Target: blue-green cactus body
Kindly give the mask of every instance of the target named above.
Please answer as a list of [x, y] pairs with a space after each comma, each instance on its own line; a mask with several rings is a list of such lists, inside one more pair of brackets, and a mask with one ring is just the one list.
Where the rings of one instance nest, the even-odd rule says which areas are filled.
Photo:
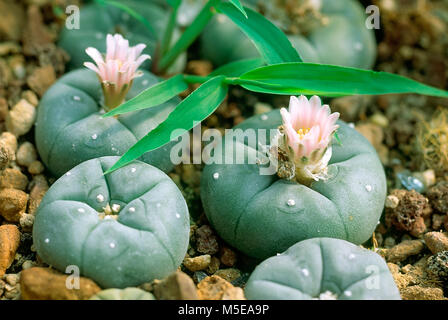
[[[63, 272], [71, 265], [78, 266], [81, 274], [94, 280], [102, 287], [123, 288], [162, 278], [176, 270], [182, 261], [187, 250], [189, 238], [189, 217], [186, 203], [177, 187], [167, 175], [158, 169], [142, 162], [136, 161], [108, 175], [103, 175], [120, 157], [103, 157], [84, 162], [71, 170], [53, 184], [45, 196], [37, 211], [33, 232], [34, 244], [38, 254], [45, 262]], [[113, 215], [101, 216], [107, 205], [119, 213], [114, 220]]]
[[344, 240], [325, 238], [314, 238], [295, 244], [285, 252], [277, 256], [269, 258], [256, 267], [245, 288], [245, 295], [250, 300], [298, 300], [321, 299], [357, 300], [400, 300], [400, 295], [392, 276], [384, 260], [378, 254], [354, 245]]
[[[355, 0], [323, 0], [321, 12], [328, 20], [328, 24], [314, 28], [306, 36], [298, 35], [287, 36], [305, 62], [321, 63], [370, 69], [375, 62], [376, 54], [376, 43], [373, 30], [368, 30], [365, 24], [366, 15], [361, 5]], [[255, 47], [239, 28], [223, 15], [216, 15], [201, 36], [201, 53], [204, 58], [210, 60], [217, 66], [237, 60], [257, 57], [258, 53]], [[250, 1], [250, 5], [254, 6], [254, 1]], [[259, 0], [263, 2], [272, 0]]]
[[[102, 112], [101, 103], [103, 96], [100, 83], [95, 73], [87, 69], [79, 69], [66, 74], [51, 87], [45, 94], [39, 104], [36, 129], [36, 145], [42, 160], [55, 176], [60, 176], [81, 162], [101, 156], [114, 156], [123, 154], [140, 139], [166, 119], [168, 115], [179, 102], [178, 97], [156, 107], [125, 114], [117, 117], [102, 118]], [[161, 169], [166, 172], [172, 170], [169, 151], [172, 143], [145, 154], [140, 159]], [[127, 98], [132, 98], [146, 88], [158, 82], [158, 78], [152, 74], [145, 71], [141, 77], [135, 79]]]
[[[137, 20], [124, 11], [112, 6], [102, 6], [94, 3], [86, 5], [80, 10], [80, 29], [75, 29], [63, 28], [61, 32], [58, 44], [61, 47], [70, 55], [70, 60], [68, 64], [69, 70], [82, 67], [84, 62], [92, 60], [85, 52], [86, 47], [93, 47], [104, 53], [106, 52], [106, 34], [121, 33], [125, 38], [129, 40], [131, 47], [141, 42], [147, 46], [143, 53], [154, 57], [158, 41], [162, 38], [168, 19], [168, 12], [163, 6], [156, 2], [132, 0], [122, 0], [120, 3], [129, 7], [145, 18], [149, 23], [153, 30], [151, 31], [142, 23]], [[173, 66], [169, 71], [171, 73], [181, 72], [185, 66], [186, 60], [186, 54], [182, 54], [176, 61]], [[151, 59], [142, 65], [142, 68], [148, 68], [151, 64]], [[175, 28], [175, 34], [174, 39], [179, 38], [179, 30]]]
[[[330, 179], [311, 183], [310, 187], [291, 181], [280, 179], [275, 175], [260, 174], [261, 165], [248, 163], [247, 157], [249, 153], [258, 153], [258, 157], [262, 160], [263, 154], [255, 149], [258, 144], [247, 145], [247, 140], [243, 143], [241, 138], [237, 138], [234, 143], [224, 143], [227, 139], [223, 139], [223, 153], [227, 159], [225, 164], [209, 164], [204, 169], [201, 182], [201, 197], [207, 217], [222, 238], [236, 248], [250, 256], [257, 258], [267, 258], [285, 250], [292, 245], [303, 240], [316, 237], [327, 237], [343, 239], [359, 245], [370, 238], [377, 224], [382, 212], [386, 195], [386, 184], [385, 173], [375, 150], [363, 136], [343, 122], [339, 122], [338, 135], [342, 145], [334, 142], [332, 147], [333, 152], [329, 167]], [[278, 109], [269, 113], [252, 117], [234, 129], [276, 129], [281, 123], [281, 117]], [[246, 151], [244, 164], [233, 164], [229, 160]], [[269, 144], [270, 138], [258, 141], [262, 144]]]

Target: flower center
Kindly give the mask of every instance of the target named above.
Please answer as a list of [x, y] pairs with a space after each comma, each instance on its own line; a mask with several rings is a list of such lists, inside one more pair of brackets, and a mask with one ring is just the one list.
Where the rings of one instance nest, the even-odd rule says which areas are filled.
[[300, 139], [303, 139], [308, 132], [309, 134], [310, 128], [304, 128], [306, 129], [301, 128], [298, 130], [297, 131], [298, 134]]

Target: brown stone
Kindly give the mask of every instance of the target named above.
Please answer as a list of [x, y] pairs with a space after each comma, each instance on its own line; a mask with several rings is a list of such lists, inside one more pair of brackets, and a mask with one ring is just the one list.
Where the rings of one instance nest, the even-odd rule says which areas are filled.
[[9, 109], [8, 106], [8, 104], [5, 98], [0, 97], [0, 122], [5, 120]]
[[19, 170], [11, 168], [7, 168], [2, 171], [0, 171], [0, 188], [11, 188], [20, 190], [25, 191], [28, 184], [28, 178]]
[[161, 281], [154, 284], [154, 295], [160, 300], [197, 300], [198, 296], [196, 290], [193, 280], [186, 274], [180, 271], [177, 271]]
[[400, 293], [403, 300], [448, 300], [448, 299], [445, 298], [443, 294], [443, 290], [439, 288], [429, 287], [424, 287], [417, 285], [413, 286], [411, 286], [403, 289]]
[[186, 69], [187, 72], [191, 74], [202, 76], [206, 76], [209, 74], [213, 71], [213, 66], [210, 61], [202, 60], [192, 60], [188, 62]]
[[204, 278], [198, 285], [198, 293], [199, 299], [204, 300], [245, 300], [244, 294], [242, 289], [238, 287], [235, 287], [227, 281], [220, 277], [215, 275]]
[[219, 251], [219, 247], [217, 239], [213, 231], [210, 226], [206, 225], [203, 225], [195, 231], [197, 251], [202, 253], [211, 255], [215, 254]]
[[418, 240], [408, 240], [404, 241], [390, 249], [387, 250], [385, 254], [386, 261], [395, 263], [403, 261], [409, 257], [415, 255], [419, 254], [425, 247], [422, 241]]
[[5, 40], [19, 40], [22, 34], [23, 24], [25, 20], [25, 16], [24, 11], [22, 5], [15, 0], [0, 0], [0, 41]]
[[54, 35], [49, 32], [43, 21], [42, 14], [39, 7], [35, 5], [28, 6], [26, 25], [23, 34], [22, 38], [23, 42], [23, 47], [25, 55], [37, 55], [41, 48], [55, 41]]
[[437, 214], [433, 214], [432, 217], [432, 229], [435, 230], [440, 230], [444, 227], [444, 223], [446, 219], [448, 216], [446, 215]]
[[[432, 211], [432, 210], [428, 203], [428, 199], [414, 190], [409, 191], [396, 189], [392, 191], [391, 195], [388, 196], [388, 203], [386, 203], [386, 213], [385, 217], [386, 225], [395, 227], [397, 230], [410, 232], [414, 236], [418, 236], [426, 231], [425, 218], [429, 217]], [[393, 206], [391, 199], [396, 199]]]
[[56, 78], [56, 74], [54, 69], [51, 65], [47, 65], [43, 67], [36, 68], [33, 72], [27, 79], [27, 83], [31, 89], [37, 93], [41, 97], [51, 85], [55, 82]]
[[236, 254], [233, 250], [226, 246], [221, 246], [220, 251], [220, 260], [222, 264], [228, 267], [233, 267], [235, 264], [237, 260]]
[[49, 187], [48, 183], [44, 175], [36, 175], [31, 182], [31, 189], [29, 197], [29, 204], [28, 213], [33, 214], [35, 214], [36, 211], [46, 192], [48, 191]]
[[25, 192], [15, 189], [6, 188], [8, 189], [0, 189], [0, 213], [7, 221], [12, 222], [19, 222], [21, 216], [25, 211], [27, 206], [28, 200], [28, 196]]
[[442, 251], [448, 251], [448, 233], [436, 232], [429, 232], [424, 235], [424, 239], [426, 244], [433, 254], [435, 254]]
[[15, 254], [19, 246], [20, 242], [20, 233], [17, 227], [14, 225], [5, 224], [0, 226], [0, 277], [2, 277], [10, 266], [14, 260]]
[[447, 214], [448, 212], [448, 182], [444, 181], [438, 183], [434, 186], [429, 189], [427, 194], [431, 205], [440, 212], [443, 213]]
[[21, 274], [20, 284], [22, 297], [23, 300], [85, 300], [102, 290], [96, 283], [89, 279], [84, 277], [80, 277], [79, 282], [79, 289], [69, 289], [67, 284], [72, 279], [68, 279], [69, 275], [62, 274], [54, 270], [49, 268], [34, 267], [22, 271]]
[[202, 255], [196, 257], [190, 258], [188, 257], [184, 259], [183, 264], [187, 269], [193, 272], [203, 270], [207, 268], [210, 264], [211, 260], [211, 256], [209, 255]]
[[235, 280], [241, 276], [241, 272], [237, 269], [233, 268], [229, 268], [225, 269], [221, 269], [214, 273], [216, 274], [213, 275], [219, 276], [224, 279], [230, 282], [234, 281]]
[[209, 274], [213, 274], [219, 269], [220, 265], [220, 259], [216, 258], [218, 257], [213, 256], [211, 259], [210, 265], [208, 266], [207, 271]]

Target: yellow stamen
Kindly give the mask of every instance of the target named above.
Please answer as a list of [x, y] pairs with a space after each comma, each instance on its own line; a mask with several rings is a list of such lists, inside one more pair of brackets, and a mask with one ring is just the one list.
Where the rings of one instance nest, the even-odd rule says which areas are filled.
[[300, 139], [303, 139], [308, 132], [309, 134], [310, 128], [308, 128], [302, 129], [302, 128], [297, 131], [297, 132], [299, 136]]

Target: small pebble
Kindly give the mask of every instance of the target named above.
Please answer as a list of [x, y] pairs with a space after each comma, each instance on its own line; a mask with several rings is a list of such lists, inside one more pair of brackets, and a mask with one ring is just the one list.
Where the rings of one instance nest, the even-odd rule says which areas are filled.
[[20, 145], [20, 146], [17, 151], [17, 163], [22, 166], [29, 167], [33, 162], [37, 160], [37, 152], [33, 144], [29, 142], [25, 142]]
[[436, 254], [443, 251], [448, 251], [448, 233], [436, 232], [429, 232], [424, 235], [424, 240], [426, 244], [433, 254]]
[[183, 262], [183, 265], [189, 270], [193, 272], [203, 270], [209, 267], [209, 266], [211, 262], [211, 256], [209, 255], [202, 255], [197, 257], [189, 258], [185, 258]]
[[230, 268], [226, 269], [221, 269], [214, 273], [215, 276], [219, 276], [229, 282], [231, 282], [235, 280], [241, 276], [241, 272], [237, 269], [233, 268]]
[[10, 111], [7, 116], [5, 122], [7, 130], [17, 136], [23, 135], [29, 132], [33, 125], [36, 119], [37, 113], [36, 108], [27, 101], [25, 99], [21, 99]]
[[37, 175], [43, 173], [45, 169], [44, 165], [39, 161], [35, 161], [31, 163], [28, 168], [28, 172], [33, 175]]

